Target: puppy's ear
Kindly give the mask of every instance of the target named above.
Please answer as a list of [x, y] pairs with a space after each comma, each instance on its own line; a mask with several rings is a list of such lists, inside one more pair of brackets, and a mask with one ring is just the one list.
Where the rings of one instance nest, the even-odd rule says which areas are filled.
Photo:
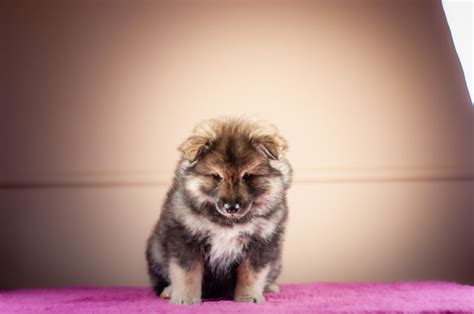
[[182, 153], [185, 158], [191, 162], [195, 162], [207, 151], [209, 147], [209, 143], [207, 138], [199, 136], [191, 136], [178, 148]]
[[281, 158], [283, 154], [287, 149], [288, 147], [287, 143], [285, 139], [279, 135], [265, 135], [254, 138], [254, 143], [255, 147], [265, 154], [269, 158], [273, 160], [277, 160]]

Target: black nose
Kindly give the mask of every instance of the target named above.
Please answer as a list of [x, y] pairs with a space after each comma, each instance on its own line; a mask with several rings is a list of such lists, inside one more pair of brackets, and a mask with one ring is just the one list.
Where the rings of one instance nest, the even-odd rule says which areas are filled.
[[236, 213], [240, 208], [240, 204], [238, 203], [225, 203], [224, 205], [224, 209], [229, 213]]

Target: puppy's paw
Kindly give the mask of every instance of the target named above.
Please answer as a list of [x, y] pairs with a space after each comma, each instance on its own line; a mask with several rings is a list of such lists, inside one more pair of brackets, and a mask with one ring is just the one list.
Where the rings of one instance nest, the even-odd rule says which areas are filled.
[[171, 295], [171, 285], [166, 287], [165, 287], [161, 293], [160, 296], [160, 298], [167, 299], [169, 299]]
[[267, 285], [264, 290], [265, 292], [276, 293], [280, 292], [280, 288], [279, 287], [276, 283], [272, 283], [272, 284]]
[[171, 296], [170, 301], [171, 304], [186, 305], [198, 304], [202, 302], [200, 298], [198, 298], [187, 296]]
[[236, 295], [234, 298], [234, 300], [238, 302], [251, 303], [261, 303], [265, 302], [265, 299], [263, 295], [261, 294], [259, 295]]

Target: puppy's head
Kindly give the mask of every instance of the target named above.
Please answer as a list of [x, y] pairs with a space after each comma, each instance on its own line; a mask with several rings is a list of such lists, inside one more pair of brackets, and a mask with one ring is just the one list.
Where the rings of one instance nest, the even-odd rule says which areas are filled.
[[194, 129], [193, 133], [180, 147], [183, 157], [181, 164], [185, 189], [191, 200], [201, 208], [231, 220], [235, 220], [254, 215], [263, 215], [281, 201], [290, 181], [291, 169], [284, 155], [287, 145], [274, 126], [265, 122], [242, 119], [217, 119], [203, 122]]

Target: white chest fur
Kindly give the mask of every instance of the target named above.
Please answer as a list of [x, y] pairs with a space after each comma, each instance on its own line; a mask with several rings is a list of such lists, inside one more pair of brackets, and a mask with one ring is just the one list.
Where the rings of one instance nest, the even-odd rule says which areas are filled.
[[263, 240], [268, 239], [274, 233], [278, 223], [282, 219], [283, 212], [272, 216], [270, 219], [260, 218], [256, 218], [245, 224], [231, 226], [222, 226], [212, 222], [206, 218], [189, 211], [185, 214], [180, 216], [183, 223], [186, 227], [193, 235], [206, 237], [209, 245], [209, 250], [206, 258], [209, 265], [217, 271], [224, 270], [233, 262], [242, 258], [244, 252], [250, 241], [252, 236], [256, 236]]
[[209, 232], [208, 242], [210, 246], [207, 258], [209, 265], [216, 270], [223, 270], [234, 261], [239, 260], [242, 256], [244, 250], [248, 244], [251, 236], [255, 233], [254, 228], [242, 226], [224, 227], [218, 226], [218, 227]]

